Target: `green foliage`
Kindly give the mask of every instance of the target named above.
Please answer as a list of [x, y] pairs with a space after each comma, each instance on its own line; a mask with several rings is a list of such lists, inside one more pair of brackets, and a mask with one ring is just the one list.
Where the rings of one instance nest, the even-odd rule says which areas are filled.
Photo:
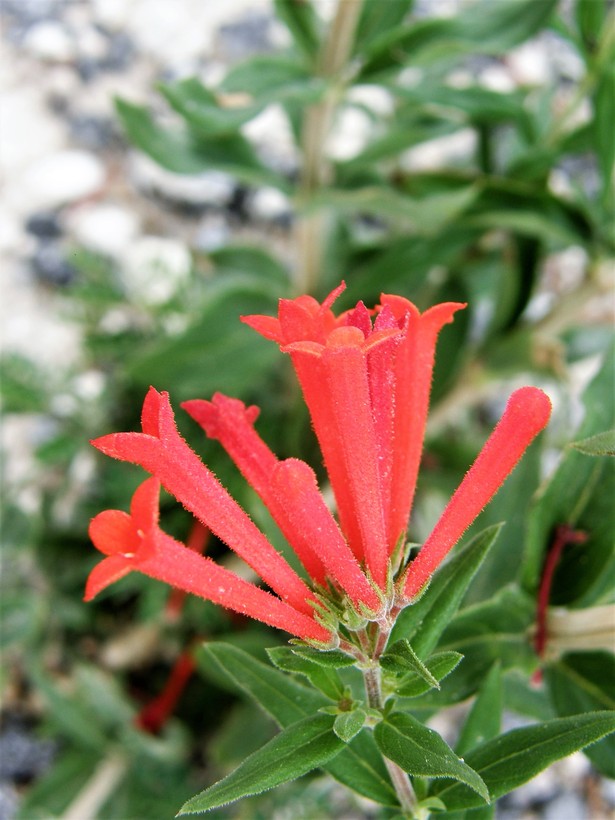
[[[260, 794], [281, 784], [280, 800], [296, 807], [322, 772], [378, 806], [379, 817], [399, 816], [400, 803], [383, 755], [409, 773], [422, 810], [457, 820], [492, 819], [495, 801], [565, 755], [583, 747], [599, 772], [614, 777], [613, 654], [583, 645], [537, 659], [532, 643], [538, 590], [557, 529], [565, 525], [585, 537], [565, 547], [554, 574], [549, 603], [585, 615], [613, 601], [615, 463], [612, 329], [589, 310], [604, 300], [606, 267], [613, 252], [615, 142], [611, 139], [615, 93], [613, 11], [604, 0], [577, 0], [566, 10], [554, 0], [477, 0], [450, 17], [420, 16], [411, 0], [362, 0], [346, 41], [323, 18], [313, 0], [273, 0], [274, 11], [291, 36], [287, 50], [257, 55], [230, 67], [217, 87], [192, 77], [160, 83], [157, 88], [166, 113], [121, 98], [116, 101], [119, 122], [129, 142], [170, 172], [196, 177], [214, 169], [230, 175], [248, 199], [263, 185], [288, 197], [292, 233], [277, 224], [247, 244], [244, 238], [209, 252], [195, 252], [188, 279], [161, 305], [130, 292], [117, 262], [74, 248], [77, 279], [64, 291], [68, 314], [84, 338], [82, 362], [53, 371], [8, 350], [0, 362], [8, 439], [22, 422], [43, 421], [32, 435], [32, 463], [17, 478], [7, 469], [3, 534], [2, 642], [12, 691], [24, 681], [44, 707], [41, 731], [61, 741], [53, 767], [28, 789], [20, 813], [29, 819], [63, 815], [101, 767], [122, 765], [117, 782], [98, 815], [136, 820], [171, 816], [193, 790], [212, 782], [216, 766], [223, 779], [184, 804], [185, 814], [211, 810], [219, 817], [241, 817], [242, 808], [215, 809], [245, 797], [255, 817], [272, 817], [275, 797]], [[518, 383], [541, 383], [555, 397], [552, 423], [415, 603], [400, 612], [380, 661], [383, 703], [372, 703], [364, 686], [365, 662], [338, 649], [322, 652], [304, 644], [276, 645], [271, 632], [240, 624], [200, 601], [186, 601], [178, 624], [163, 614], [167, 591], [135, 574], [93, 605], [81, 605], [83, 583], [95, 560], [86, 538], [88, 522], [101, 508], [125, 509], [140, 472], [91, 458], [87, 440], [113, 430], [138, 430], [141, 400], [150, 384], [170, 392], [173, 404], [222, 391], [263, 408], [257, 427], [279, 457], [301, 456], [324, 476], [308, 420], [282, 355], [237, 319], [247, 313], [275, 314], [278, 299], [308, 292], [320, 299], [343, 278], [348, 283], [339, 305], [372, 304], [381, 292], [402, 294], [424, 309], [440, 300], [469, 302], [440, 338], [432, 394], [432, 416], [409, 538], [421, 541], [495, 424], [501, 401]], [[484, 66], [507, 70], [511, 51], [545, 34], [565, 40], [578, 62], [579, 77], [521, 81], [503, 92], [488, 84]], [[195, 655], [198, 668], [172, 719], [156, 737], [133, 724], [140, 706], [162, 692], [169, 658], [197, 635], [206, 639]], [[290, 125], [298, 170], [280, 170], [248, 136], [250, 123], [276, 103]], [[178, 412], [181, 431], [269, 536], [274, 528], [224, 455]], [[323, 149], [340, 116], [348, 112], [366, 117], [365, 140], [351, 153], [331, 159]], [[423, 720], [468, 698], [474, 699], [454, 751]], [[185, 541], [192, 521], [165, 496], [161, 508], [165, 528]], [[538, 722], [499, 736], [505, 707]], [[578, 372], [592, 359], [598, 370], [578, 402]], [[93, 371], [102, 381], [96, 396], [80, 388], [80, 377]], [[566, 260], [572, 250], [582, 261], [568, 282]], [[323, 817], [330, 809], [323, 791], [313, 805]], [[541, 664], [545, 685], [537, 690], [529, 680]], [[284, 784], [310, 773], [292, 793]], [[213, 538], [208, 548], [217, 559], [223, 547]], [[279, 533], [270, 536], [281, 551], [288, 550]]]

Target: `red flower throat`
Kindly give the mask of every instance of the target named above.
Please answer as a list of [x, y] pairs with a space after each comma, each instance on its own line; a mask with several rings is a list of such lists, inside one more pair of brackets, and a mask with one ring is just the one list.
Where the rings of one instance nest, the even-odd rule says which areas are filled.
[[[178, 433], [168, 395], [151, 388], [142, 407], [142, 433], [118, 433], [97, 438], [92, 444], [107, 455], [142, 466], [152, 476], [135, 491], [129, 514], [114, 509], [100, 513], [91, 522], [90, 535], [97, 548], [106, 555], [87, 579], [86, 601], [133, 569], [302, 638], [328, 646], [336, 643], [334, 615], [322, 612], [328, 600], [337, 599], [335, 610], [340, 618], [339, 599], [363, 618], [381, 620], [391, 608], [408, 604], [419, 594], [443, 559], [506, 479], [533, 439], [548, 423], [551, 407], [548, 397], [536, 387], [524, 387], [512, 393], [502, 417], [417, 556], [408, 566], [398, 568], [399, 544], [407, 529], [423, 445], [438, 332], [464, 304], [443, 303], [421, 314], [411, 302], [399, 296], [383, 295], [373, 314], [362, 303], [337, 317], [331, 309], [343, 283], [320, 304], [310, 296], [280, 300], [278, 317], [248, 316], [243, 321], [289, 354], [306, 401], [336, 501], [339, 524], [326, 505], [310, 465], [296, 458], [279, 461], [254, 428], [259, 409], [217, 393], [211, 401], [193, 400], [182, 405], [209, 437], [218, 439], [264, 503], [310, 577], [311, 587], [296, 573]], [[273, 592], [267, 592], [166, 535], [158, 526], [158, 499], [160, 483], [261, 577]]]

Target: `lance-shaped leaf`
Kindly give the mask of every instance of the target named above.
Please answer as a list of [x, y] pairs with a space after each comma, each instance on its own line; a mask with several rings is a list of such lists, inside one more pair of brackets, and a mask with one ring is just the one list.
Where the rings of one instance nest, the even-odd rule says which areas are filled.
[[[282, 672], [267, 665], [240, 649], [223, 643], [208, 643], [197, 654], [197, 659], [206, 674], [214, 668], [216, 673], [230, 683], [233, 690], [245, 693], [264, 709], [283, 728], [331, 703], [323, 695], [291, 678]], [[338, 755], [324, 766], [325, 770], [340, 782], [362, 795], [384, 805], [396, 805], [396, 797], [381, 756], [370, 733], [362, 732]]]
[[[513, 730], [481, 745], [467, 754], [465, 759], [480, 775], [489, 789], [492, 799], [496, 799], [526, 783], [552, 763], [597, 741], [615, 731], [615, 712], [601, 711], [554, 720]], [[433, 785], [432, 792], [444, 802], [448, 810], [462, 810], [481, 805], [480, 798], [461, 784], [449, 782], [443, 783], [438, 782]]]
[[367, 715], [363, 709], [358, 708], [348, 712], [344, 712], [336, 716], [333, 728], [336, 735], [343, 741], [347, 743], [355, 737], [362, 728], [365, 723]]
[[455, 748], [456, 753], [463, 756], [471, 749], [483, 742], [497, 736], [500, 730], [502, 707], [502, 692], [501, 667], [497, 662], [492, 668], [482, 685], [470, 712], [467, 717]]
[[329, 698], [336, 700], [342, 697], [344, 693], [344, 685], [336, 671], [332, 668], [328, 669], [294, 653], [291, 648], [282, 646], [268, 649], [267, 653], [272, 662], [280, 669], [304, 676], [318, 689]]
[[439, 689], [439, 682], [430, 671], [426, 665], [422, 662], [412, 648], [407, 640], [402, 640], [395, 643], [381, 658], [381, 664], [384, 669], [395, 671], [409, 671], [415, 674], [428, 684], [430, 688], [434, 687]]
[[[439, 683], [454, 670], [463, 658], [463, 654], [453, 651], [446, 651], [433, 654], [424, 665], [432, 677]], [[398, 678], [393, 684], [396, 694], [402, 697], [411, 698], [420, 696], [433, 689], [432, 684], [419, 674], [413, 672], [409, 672]]]
[[615, 456], [615, 430], [609, 430], [597, 434], [576, 442], [572, 442], [569, 446], [574, 448], [587, 455], [598, 456], [606, 455]]
[[478, 805], [483, 801], [489, 802], [489, 793], [485, 784], [477, 772], [457, 756], [437, 732], [425, 726], [409, 714], [397, 712], [391, 714], [375, 728], [374, 735], [381, 752], [411, 775], [435, 778], [453, 778], [470, 787], [476, 794]]
[[317, 714], [290, 725], [260, 749], [246, 758], [234, 772], [185, 803], [179, 814], [190, 814], [204, 812], [270, 789], [297, 778], [326, 763], [344, 748], [344, 744], [333, 731], [334, 717], [329, 715]]
[[501, 525], [496, 525], [485, 530], [474, 537], [468, 544], [441, 567], [432, 579], [427, 589], [417, 602], [403, 610], [400, 614], [391, 635], [392, 643], [404, 637], [411, 641], [414, 651], [423, 657], [435, 647], [439, 637], [457, 610], [470, 583], [500, 531]]

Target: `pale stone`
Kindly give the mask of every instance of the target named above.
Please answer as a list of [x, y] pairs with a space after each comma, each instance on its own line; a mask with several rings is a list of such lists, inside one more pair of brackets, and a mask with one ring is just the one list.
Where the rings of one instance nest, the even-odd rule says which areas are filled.
[[133, 243], [126, 254], [124, 265], [125, 285], [128, 292], [135, 300], [150, 305], [161, 304], [168, 301], [189, 276], [192, 263], [190, 253], [184, 244], [176, 240], [153, 236], [145, 236]]
[[413, 171], [427, 171], [434, 170], [467, 160], [475, 154], [477, 143], [477, 134], [472, 128], [464, 128], [452, 134], [422, 143], [404, 152], [400, 158], [400, 165], [404, 170]]
[[40, 59], [52, 62], [71, 62], [76, 55], [75, 43], [67, 31], [60, 23], [53, 21], [43, 21], [30, 28], [24, 39], [23, 46], [25, 50]]
[[352, 159], [360, 153], [367, 143], [372, 129], [372, 122], [367, 114], [361, 109], [350, 107], [346, 107], [339, 112], [332, 130], [326, 142], [326, 153], [329, 158], [339, 161], [344, 161]]
[[23, 199], [30, 203], [30, 210], [57, 207], [80, 200], [99, 192], [105, 182], [106, 170], [98, 158], [89, 152], [76, 150], [66, 150], [45, 156], [29, 166], [25, 171], [21, 179]]
[[82, 205], [69, 215], [67, 227], [77, 243], [97, 252], [105, 254], [114, 258], [121, 256], [137, 236], [139, 231], [139, 219], [136, 213], [120, 206], [108, 203]]

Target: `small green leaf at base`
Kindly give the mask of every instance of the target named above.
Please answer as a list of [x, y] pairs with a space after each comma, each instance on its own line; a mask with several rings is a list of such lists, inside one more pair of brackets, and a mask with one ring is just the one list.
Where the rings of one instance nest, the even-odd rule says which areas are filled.
[[333, 732], [333, 717], [319, 714], [307, 718], [291, 725], [258, 750], [245, 759], [236, 770], [220, 781], [186, 802], [178, 815], [205, 812], [249, 796], [262, 793], [301, 776], [329, 761], [344, 748], [344, 743]]
[[433, 676], [427, 667], [418, 657], [407, 640], [400, 640], [391, 647], [381, 659], [381, 663], [384, 668], [394, 671], [409, 671], [415, 673], [431, 687], [440, 688], [438, 680]]
[[485, 784], [478, 773], [456, 755], [437, 732], [425, 726], [409, 714], [397, 712], [391, 714], [374, 729], [374, 736], [377, 744], [383, 754], [404, 769], [408, 774], [436, 778], [453, 778], [468, 786], [477, 793], [479, 805], [482, 801], [489, 802], [489, 793]]
[[347, 743], [355, 737], [362, 728], [365, 722], [367, 715], [363, 709], [355, 709], [349, 712], [345, 712], [337, 715], [333, 727], [334, 732], [343, 742]]

